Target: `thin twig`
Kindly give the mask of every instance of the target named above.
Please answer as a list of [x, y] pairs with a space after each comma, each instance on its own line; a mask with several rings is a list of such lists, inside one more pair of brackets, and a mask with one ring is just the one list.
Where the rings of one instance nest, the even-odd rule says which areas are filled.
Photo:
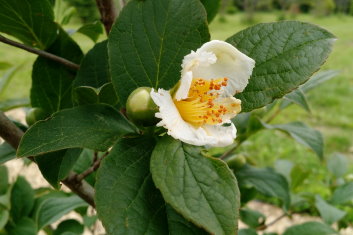
[[289, 215], [287, 214], [289, 213], [283, 213], [283, 214], [276, 218], [274, 220], [267, 224], [262, 225], [256, 228], [256, 230], [261, 231], [259, 230], [264, 230], [273, 225], [279, 221], [283, 218]]
[[93, 162], [91, 167], [90, 167], [86, 170], [80, 174], [79, 173], [76, 177], [77, 181], [81, 181], [96, 170], [98, 169], [103, 158], [108, 155], [109, 152], [106, 152], [102, 157], [98, 158], [98, 155], [96, 151], [95, 154]]
[[48, 59], [52, 60], [61, 64], [69, 68], [74, 70], [78, 70], [80, 66], [66, 59], [53, 54], [49, 53], [45, 51], [34, 48], [31, 47], [17, 42], [9, 39], [1, 35], [0, 36], [0, 42], [19, 48], [38, 55]]
[[114, 0], [96, 0], [96, 3], [98, 7], [101, 17], [101, 21], [103, 24], [105, 28], [106, 34], [108, 35], [114, 22], [117, 17], [117, 12]]
[[269, 123], [273, 120], [279, 115], [282, 110], [278, 107], [276, 111], [264, 122]]
[[[95, 207], [94, 198], [94, 191], [93, 187], [83, 180], [77, 182], [77, 174], [73, 172], [70, 172], [67, 178], [62, 181], [66, 186], [92, 206]], [[0, 111], [0, 137], [1, 137], [14, 148], [17, 149], [19, 145], [21, 139], [24, 133], [14, 124], [8, 119], [4, 113]], [[28, 157], [33, 161], [33, 157]]]

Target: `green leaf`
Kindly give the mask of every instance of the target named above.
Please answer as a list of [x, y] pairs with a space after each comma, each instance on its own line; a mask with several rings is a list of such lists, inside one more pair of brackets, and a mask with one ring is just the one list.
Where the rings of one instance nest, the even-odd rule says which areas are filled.
[[99, 105], [93, 105], [81, 106], [70, 109], [63, 110], [55, 114], [50, 118], [36, 123], [25, 133], [21, 140], [17, 153], [19, 157], [33, 156], [49, 152], [70, 148], [87, 148], [101, 151], [105, 151], [115, 143], [118, 139], [127, 134], [137, 132], [136, 127], [132, 124], [119, 112], [110, 106], [101, 104]]
[[257, 235], [257, 233], [255, 229], [249, 228], [245, 228], [247, 229], [241, 229], [238, 231], [238, 235]]
[[101, 22], [99, 21], [94, 22], [89, 24], [87, 24], [79, 28], [77, 32], [78, 32], [85, 35], [90, 38], [93, 42], [97, 42], [97, 41], [99, 37], [103, 32], [103, 26]]
[[217, 14], [220, 7], [220, 0], [201, 0], [201, 2], [204, 6], [206, 10], [207, 14], [207, 19], [209, 23], [212, 21]]
[[302, 184], [307, 177], [311, 174], [311, 171], [305, 168], [300, 164], [297, 164], [292, 168], [290, 172], [291, 182], [291, 189], [295, 189]]
[[54, 16], [52, 6], [48, 0], [0, 0], [0, 31], [13, 36], [25, 43], [25, 44], [43, 49], [47, 48], [55, 39], [57, 35], [57, 26], [54, 22]]
[[[44, 109], [47, 113], [53, 113], [65, 108], [69, 108], [73, 106], [72, 97], [72, 84], [76, 74], [76, 72], [66, 67], [48, 59], [42, 57], [38, 57], [33, 66], [32, 76], [31, 103], [32, 107], [36, 107]], [[81, 48], [68, 36], [66, 32], [60, 29], [60, 34], [48, 51], [71, 61], [79, 64], [82, 56]]]
[[325, 70], [327, 71], [322, 71], [315, 74], [305, 83], [300, 86], [304, 93], [306, 93], [314, 88], [336, 76], [341, 72], [334, 70]]
[[236, 179], [231, 171], [226, 164], [221, 160], [201, 155], [201, 148], [185, 144], [168, 136], [164, 136], [158, 143], [152, 154], [151, 163], [151, 173], [156, 187], [160, 189], [165, 200], [179, 213], [187, 219], [211, 233], [220, 234], [234, 234], [237, 229], [237, 223], [240, 197]]
[[15, 225], [10, 227], [8, 233], [8, 234], [13, 235], [25, 235], [23, 234], [30, 235], [37, 235], [37, 228], [35, 222], [31, 219], [27, 217], [23, 217], [22, 219], [18, 221]]
[[55, 188], [59, 190], [60, 186], [59, 182], [67, 177], [67, 176], [72, 169], [74, 165], [79, 157], [83, 149], [75, 148], [73, 149], [67, 149], [53, 152], [41, 155], [36, 157], [35, 160], [44, 178]]
[[171, 206], [167, 205], [166, 208], [168, 223], [169, 234], [172, 235], [180, 235], [178, 234], [187, 235], [206, 235], [210, 233], [208, 233], [202, 229], [197, 227], [192, 223], [176, 212]]
[[300, 122], [291, 122], [293, 123], [273, 125], [265, 124], [264, 125], [265, 127], [269, 129], [276, 129], [286, 133], [296, 140], [299, 143], [311, 149], [317, 154], [320, 159], [323, 159], [324, 143], [322, 135], [320, 132], [305, 125], [304, 123]]
[[6, 166], [0, 165], [0, 195], [1, 195], [6, 193], [9, 186], [8, 177], [8, 170]]
[[[282, 101], [285, 101], [280, 104], [280, 109], [284, 109], [292, 103], [294, 103], [298, 105], [308, 112], [311, 112], [310, 108], [304, 93], [303, 92], [299, 86], [299, 88], [284, 96], [284, 100]], [[289, 102], [284, 102], [287, 101]]]
[[226, 40], [247, 55], [255, 60], [256, 64], [249, 83], [243, 92], [236, 95], [236, 97], [242, 100], [242, 111], [247, 112], [271, 103], [274, 99], [282, 97], [308, 80], [313, 73], [318, 70], [325, 61], [331, 50], [335, 37], [329, 32], [317, 26], [307, 23], [292, 21], [285, 21], [273, 23], [264, 23], [253, 26], [239, 32]]
[[0, 207], [0, 231], [2, 230], [7, 223], [9, 219], [9, 211]]
[[348, 169], [349, 163], [346, 157], [346, 156], [343, 155], [339, 153], [334, 153], [333, 156], [332, 154], [328, 160], [327, 165], [328, 170], [336, 177], [338, 178], [344, 176], [346, 173]]
[[98, 43], [87, 53], [83, 59], [76, 77], [74, 83], [74, 87], [84, 86], [88, 86], [96, 88], [99, 88], [105, 84], [111, 81], [110, 76], [108, 60], [107, 41], [108, 40]]
[[301, 85], [290, 93], [286, 95], [284, 100], [281, 103], [280, 107], [283, 109], [290, 105], [290, 104], [295, 103], [301, 106], [305, 109], [310, 112], [309, 107], [309, 106], [306, 99], [305, 94], [322, 83], [329, 80], [330, 79], [337, 75], [340, 72], [333, 70], [329, 70], [325, 71], [319, 72], [313, 75], [308, 81]]
[[12, 189], [11, 198], [11, 210], [10, 212], [12, 217], [15, 222], [20, 221], [20, 219], [29, 215], [33, 207], [34, 203], [34, 192], [31, 186], [26, 180], [23, 176], [19, 176], [16, 181]]
[[150, 156], [155, 145], [154, 139], [145, 137], [131, 139], [123, 139], [114, 146], [110, 153], [102, 162], [97, 174], [97, 181], [95, 186], [96, 194], [96, 204], [98, 215], [102, 222], [108, 234], [168, 234], [168, 229], [165, 212], [165, 203], [160, 193], [154, 186], [148, 166], [149, 166]]
[[75, 195], [68, 197], [52, 197], [47, 199], [42, 202], [36, 212], [35, 216], [35, 220], [39, 230], [48, 225], [56, 221], [69, 212], [75, 209], [80, 207], [87, 206], [87, 203], [82, 200], [82, 199]]
[[126, 103], [127, 98], [132, 91], [139, 87], [158, 87], [168, 89], [174, 86], [180, 78], [181, 65], [183, 57], [199, 47], [210, 39], [206, 19], [206, 15], [200, 0], [190, 0], [186, 1], [174, 0], [148, 0], [142, 1], [136, 0], [132, 0], [125, 6], [116, 22], [113, 26], [109, 36], [108, 48], [112, 81], [122, 105]]
[[351, 201], [353, 198], [353, 182], [349, 182], [336, 188], [336, 189], [333, 194], [332, 201], [333, 204], [342, 204], [346, 202]]
[[245, 208], [242, 208], [240, 211], [240, 217], [241, 221], [250, 227], [255, 229], [261, 225], [262, 225], [265, 223], [266, 219], [265, 215], [264, 215], [258, 211], [253, 210]]
[[8, 86], [8, 85], [13, 77], [14, 77], [15, 73], [21, 68], [21, 64], [20, 66], [15, 66], [8, 70], [0, 79], [0, 97], [2, 98], [4, 97], [1, 97], [4, 93]]
[[253, 167], [249, 165], [247, 165], [235, 172], [240, 185], [250, 185], [254, 187], [261, 193], [267, 196], [274, 197], [281, 199], [287, 209], [290, 204], [290, 196], [288, 184], [285, 178], [281, 175], [268, 168], [263, 168], [261, 169]]
[[299, 225], [295, 225], [288, 228], [283, 234], [284, 235], [319, 235], [317, 234], [324, 235], [328, 235], [339, 234], [329, 226], [325, 224], [318, 222], [307, 222]]
[[0, 102], [0, 110], [4, 112], [13, 109], [17, 108], [22, 107], [30, 106], [30, 100], [27, 98], [20, 98], [18, 99], [8, 99]]
[[117, 97], [113, 86], [112, 83], [107, 83], [100, 88], [96, 88], [88, 86], [84, 86], [76, 87], [75, 89], [74, 98], [76, 103], [80, 105], [91, 104], [96, 104], [100, 103], [105, 104], [109, 104], [115, 107], [119, 107], [119, 101]]
[[325, 222], [326, 223], [330, 225], [331, 225], [336, 222], [343, 218], [346, 214], [346, 212], [344, 211], [340, 210], [334, 206], [328, 203], [318, 195], [316, 195], [315, 200], [315, 205], [320, 214], [320, 215]]
[[71, 220], [66, 220], [60, 223], [57, 228], [54, 232], [53, 235], [64, 235], [64, 233], [71, 232], [72, 234], [76, 234], [78, 235], [83, 234], [84, 230], [84, 226], [76, 220], [70, 219]]

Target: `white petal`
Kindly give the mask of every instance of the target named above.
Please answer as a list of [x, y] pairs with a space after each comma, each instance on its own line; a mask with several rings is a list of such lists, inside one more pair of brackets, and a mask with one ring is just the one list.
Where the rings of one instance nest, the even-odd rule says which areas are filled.
[[[211, 79], [228, 77], [228, 84], [223, 93], [222, 96], [231, 96], [244, 90], [247, 84], [255, 65], [255, 61], [238, 50], [230, 44], [222, 41], [214, 40], [205, 44], [195, 52], [193, 52], [185, 57], [183, 63], [183, 69], [192, 71], [193, 75], [193, 78], [198, 78]], [[211, 59], [210, 59], [205, 62], [205, 56], [212, 59], [212, 53], [216, 58], [216, 62], [210, 63]], [[197, 57], [202, 58], [198, 61]]]
[[184, 74], [183, 75], [180, 81], [180, 85], [176, 93], [175, 94], [175, 99], [179, 101], [182, 99], [186, 99], [188, 96], [188, 92], [189, 92], [193, 77], [192, 76], [192, 72], [189, 71]]
[[233, 124], [229, 126], [215, 125], [214, 126], [208, 125], [203, 126], [198, 128], [184, 121], [180, 115], [179, 112], [175, 106], [171, 96], [169, 92], [162, 89], [160, 89], [156, 93], [152, 88], [151, 96], [156, 105], [159, 106], [159, 113], [156, 114], [156, 117], [163, 119], [158, 123], [158, 126], [163, 126], [168, 130], [168, 134], [172, 136], [173, 138], [178, 139], [186, 143], [199, 146], [207, 145], [210, 146], [224, 146], [228, 145], [232, 143], [236, 135], [236, 130]]
[[[222, 147], [227, 146], [233, 143], [233, 142], [236, 137], [236, 129], [234, 125], [231, 121], [229, 121], [222, 124], [216, 125], [204, 125], [203, 128], [207, 133], [209, 135], [213, 136], [216, 140], [217, 141], [213, 144], [209, 146], [213, 147]], [[227, 126], [223, 125], [225, 124], [229, 124]]]

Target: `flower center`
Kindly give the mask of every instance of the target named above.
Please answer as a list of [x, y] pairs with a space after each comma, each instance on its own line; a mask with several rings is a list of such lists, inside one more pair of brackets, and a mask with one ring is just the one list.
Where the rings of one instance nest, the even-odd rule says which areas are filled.
[[173, 100], [182, 118], [187, 122], [195, 126], [200, 126], [206, 124], [215, 125], [223, 122], [235, 116], [241, 110], [240, 101], [232, 97], [223, 98], [219, 97], [220, 95], [221, 88], [227, 86], [228, 80], [227, 78], [221, 78], [217, 79], [207, 80], [200, 78], [193, 78], [188, 94], [188, 98], [178, 101], [175, 99]]

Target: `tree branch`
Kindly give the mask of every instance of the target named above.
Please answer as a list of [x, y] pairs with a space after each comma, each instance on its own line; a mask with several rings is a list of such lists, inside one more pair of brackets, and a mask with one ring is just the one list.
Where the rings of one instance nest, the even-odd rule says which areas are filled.
[[[63, 185], [64, 184], [79, 196], [93, 207], [95, 207], [94, 198], [94, 191], [93, 187], [83, 180], [77, 181], [77, 174], [73, 172], [70, 172], [67, 178], [62, 181]], [[24, 133], [14, 124], [8, 119], [4, 113], [0, 111], [0, 136], [14, 148], [17, 149], [19, 145], [21, 139]], [[29, 159], [34, 160], [33, 158], [29, 157]]]
[[103, 158], [108, 155], [109, 152], [106, 152], [103, 156], [99, 158], [97, 153], [95, 153], [95, 157], [93, 161], [92, 166], [88, 168], [88, 169], [81, 173], [76, 176], [76, 179], [79, 181], [81, 181], [96, 170], [98, 169]]
[[114, 0], [96, 0], [96, 3], [98, 7], [101, 17], [101, 22], [103, 23], [107, 36], [110, 32], [111, 28], [117, 17], [117, 12], [116, 7], [114, 3]]
[[31, 47], [17, 42], [9, 39], [1, 35], [0, 36], [0, 42], [2, 42], [9, 45], [25, 50], [31, 53], [33, 53], [43, 57], [54, 61], [59, 63], [69, 68], [74, 70], [78, 70], [80, 66], [66, 59], [47, 52], [45, 51], [34, 48]]

